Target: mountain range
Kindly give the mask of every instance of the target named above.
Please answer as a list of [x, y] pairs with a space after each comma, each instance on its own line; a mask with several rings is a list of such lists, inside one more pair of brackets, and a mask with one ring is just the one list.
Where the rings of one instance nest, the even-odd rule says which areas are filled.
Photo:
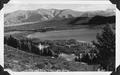
[[4, 17], [4, 22], [5, 26], [12, 26], [16, 25], [15, 26], [24, 24], [35, 23], [39, 22], [39, 23], [41, 22], [53, 20], [58, 20], [69, 19], [73, 18], [75, 19], [76, 17], [77, 21], [79, 18], [80, 22], [82, 17], [82, 19], [86, 19], [87, 17], [87, 21], [89, 17], [90, 18], [97, 16], [109, 17], [110, 16], [115, 16], [115, 14], [114, 10], [110, 9], [98, 11], [87, 11], [85, 12], [81, 11], [77, 11], [69, 9], [62, 9], [64, 10], [56, 9], [38, 9], [36, 10], [19, 10], [9, 13], [5, 14]]

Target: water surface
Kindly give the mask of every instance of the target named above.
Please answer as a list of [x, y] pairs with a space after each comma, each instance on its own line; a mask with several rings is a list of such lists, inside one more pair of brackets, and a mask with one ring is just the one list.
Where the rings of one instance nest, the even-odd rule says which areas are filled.
[[96, 39], [96, 34], [101, 31], [97, 30], [85, 29], [76, 29], [74, 30], [65, 30], [55, 31], [43, 32], [45, 33], [38, 32], [31, 34], [28, 35], [27, 38], [38, 38], [44, 40], [62, 40], [67, 39], [65, 40], [70, 39], [74, 39], [82, 41], [88, 41], [89, 42]]

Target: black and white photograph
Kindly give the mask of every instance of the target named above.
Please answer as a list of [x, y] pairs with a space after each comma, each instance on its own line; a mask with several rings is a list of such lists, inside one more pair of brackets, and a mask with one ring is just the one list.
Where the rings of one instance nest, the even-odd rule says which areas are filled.
[[5, 6], [4, 13], [4, 69], [6, 69], [10, 70], [14, 72], [106, 72], [115, 70], [116, 66], [115, 67], [116, 61], [116, 36], [116, 9], [115, 5], [111, 4], [61, 4], [57, 3], [51, 4], [25, 4], [19, 3], [21, 4], [17, 4], [13, 3], [15, 4], [8, 4]]

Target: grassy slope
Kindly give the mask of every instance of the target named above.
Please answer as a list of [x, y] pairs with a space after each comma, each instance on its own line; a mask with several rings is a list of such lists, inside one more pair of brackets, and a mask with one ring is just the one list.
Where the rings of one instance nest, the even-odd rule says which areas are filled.
[[5, 70], [7, 68], [17, 72], [20, 71], [69, 71], [67, 70], [72, 71], [95, 71], [97, 66], [95, 65], [90, 65], [84, 64], [77, 62], [72, 61], [70, 62], [63, 60], [65, 59], [58, 58], [54, 58], [42, 56], [37, 55], [29, 53], [19, 50], [16, 49], [12, 47], [5, 45], [4, 48], [5, 48], [4, 51], [5, 55], [4, 53], [5, 57], [4, 55]]
[[[71, 24], [69, 23], [75, 19], [76, 18], [71, 18], [67, 19], [57, 20], [52, 20], [48, 21], [40, 22], [32, 24], [29, 24], [17, 26], [5, 27], [5, 33], [6, 31], [17, 30], [35, 30], [40, 29], [46, 27], [51, 27], [55, 29], [56, 30], [67, 29], [71, 29], [73, 28], [77, 29], [75, 28], [79, 29], [77, 28], [87, 27], [87, 25], [77, 25]], [[83, 21], [85, 21], [84, 19]]]
[[4, 48], [4, 54], [5, 56], [4, 57], [5, 61], [4, 59], [5, 64], [5, 68], [9, 68], [15, 71], [23, 71], [27, 69], [34, 69], [35, 71], [36, 67], [33, 66], [41, 61], [44, 61], [46, 58], [46, 60], [50, 58], [48, 57], [44, 57], [29, 53], [19, 50], [16, 49], [12, 47], [5, 45]]

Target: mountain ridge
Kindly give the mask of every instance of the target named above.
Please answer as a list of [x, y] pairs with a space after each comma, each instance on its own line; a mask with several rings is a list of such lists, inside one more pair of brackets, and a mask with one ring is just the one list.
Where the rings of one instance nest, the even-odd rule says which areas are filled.
[[77, 11], [69, 9], [61, 9], [63, 10], [57, 9], [38, 9], [36, 10], [18, 10], [11, 13], [5, 14], [4, 17], [4, 24], [10, 26], [10, 25], [24, 23], [29, 22], [33, 22], [37, 21], [41, 22], [54, 19], [55, 20], [59, 20], [67, 18], [84, 17], [92, 17], [96, 15], [108, 16], [115, 15], [115, 11], [114, 13], [112, 9], [111, 9], [104, 11], [90, 11], [92, 12], [88, 11], [90, 12]]

